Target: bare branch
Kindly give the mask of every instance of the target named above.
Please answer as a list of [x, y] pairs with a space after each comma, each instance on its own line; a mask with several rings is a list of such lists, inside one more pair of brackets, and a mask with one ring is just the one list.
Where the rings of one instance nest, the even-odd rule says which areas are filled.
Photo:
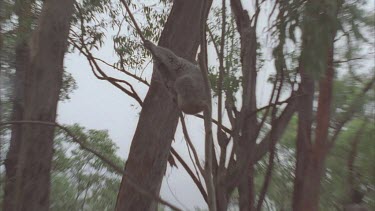
[[108, 66], [113, 68], [114, 69], [115, 69], [131, 77], [144, 84], [148, 86], [150, 85], [149, 82], [134, 74], [127, 70], [119, 68], [114, 65], [110, 64], [107, 62], [99, 58], [95, 57], [92, 59], [99, 61]]
[[[204, 176], [206, 184], [208, 197], [208, 206], [211, 211], [217, 211], [216, 204], [216, 194], [215, 187], [213, 181], [213, 148], [212, 125], [212, 113], [211, 90], [210, 83], [208, 78], [207, 55], [207, 50], [206, 27], [206, 18], [209, 12], [202, 8], [201, 15], [201, 31], [200, 44], [199, 65], [201, 70], [205, 85], [205, 89], [206, 93], [209, 97], [208, 96], [208, 101], [205, 109], [204, 110], [205, 139], [205, 169], [204, 167], [205, 172]], [[211, 4], [213, 0], [205, 0], [203, 4]]]
[[141, 38], [143, 42], [146, 40], [143, 35], [141, 30], [136, 21], [133, 15], [126, 2], [124, 1], [126, 0], [120, 0], [121, 2], [125, 7], [125, 8], [127, 11], [135, 27], [137, 32]]
[[189, 167], [187, 164], [181, 157], [173, 147], [171, 149], [171, 153], [174, 155], [184, 168], [192, 179], [198, 188], [204, 199], [207, 203], [207, 194], [202, 184], [197, 177]]
[[[116, 79], [112, 77], [107, 76], [97, 63], [94, 57], [90, 52], [85, 45], [85, 43], [81, 43], [83, 47], [81, 47], [71, 39], [70, 38], [72, 45], [76, 48], [86, 57], [89, 62], [91, 69], [93, 73], [98, 79], [102, 80], [106, 80], [110, 82], [113, 85], [118, 88], [129, 96], [133, 98], [142, 106], [142, 102], [143, 103], [141, 99], [136, 92], [133, 87], [130, 83], [123, 80]], [[131, 91], [130, 91], [118, 84], [118, 82], [124, 83], [130, 87]], [[99, 72], [101, 76], [98, 75], [95, 70]]]
[[362, 57], [357, 57], [359, 58], [352, 58], [345, 60], [338, 60], [332, 62], [335, 64], [346, 63], [352, 61], [366, 59]]
[[[228, 128], [223, 125], [219, 126], [219, 122], [217, 120], [213, 119], [212, 120], [213, 124], [214, 123], [225, 132], [229, 134], [233, 133], [232, 132], [232, 130]], [[200, 114], [195, 114], [194, 116], [198, 117], [199, 118], [204, 119], [204, 116]]]
[[210, 28], [208, 26], [207, 28], [208, 33], [209, 31], [209, 35], [211, 38], [212, 39], [215, 50], [215, 51], [217, 54], [219, 58], [220, 53], [219, 49], [216, 43], [215, 42], [213, 34]]
[[255, 162], [259, 161], [268, 151], [271, 144], [271, 132], [275, 133], [274, 134], [275, 139], [280, 139], [294, 113], [296, 111], [297, 99], [293, 98], [290, 99], [292, 99], [285, 108], [281, 115], [276, 119], [273, 125], [271, 130], [256, 147], [254, 161]]
[[204, 171], [200, 163], [198, 155], [196, 150], [192, 142], [188, 133], [185, 121], [183, 116], [181, 112], [180, 115], [180, 119], [182, 126], [183, 132], [185, 139], [192, 151], [194, 156], [195, 162], [201, 174], [204, 175]]
[[[274, 135], [274, 131], [271, 130], [270, 138], [271, 142], [269, 149], [270, 154], [269, 157], [268, 165], [265, 176], [263, 185], [258, 198], [259, 198], [258, 201], [256, 209], [257, 211], [261, 211], [264, 200], [269, 187], [272, 175], [274, 163], [274, 160], [276, 152], [276, 144], [278, 140]], [[277, 71], [277, 79], [280, 74], [280, 76], [279, 80], [275, 82], [275, 88], [278, 83], [279, 85], [276, 96], [275, 102], [277, 102], [278, 102], [280, 97], [284, 79], [284, 69], [282, 68]], [[277, 108], [275, 103], [273, 107], [272, 106], [271, 120], [271, 124], [275, 126]]]

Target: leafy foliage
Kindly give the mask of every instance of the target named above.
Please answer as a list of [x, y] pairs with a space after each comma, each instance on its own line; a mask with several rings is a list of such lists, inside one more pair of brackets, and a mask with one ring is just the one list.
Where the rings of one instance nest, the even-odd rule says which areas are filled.
[[69, 94], [71, 94], [76, 88], [77, 90], [77, 85], [74, 79], [71, 74], [65, 71], [64, 70], [63, 77], [63, 81], [62, 86], [60, 91], [60, 95], [59, 97], [60, 101], [69, 100], [70, 98]]
[[[121, 175], [119, 175], [105, 163], [94, 155], [88, 152], [82, 150], [75, 144], [68, 142], [69, 138], [58, 132], [55, 141], [55, 150], [53, 163], [52, 180], [52, 191], [51, 210], [101, 210], [114, 210], [114, 207], [121, 179]], [[74, 125], [68, 128], [73, 131], [76, 136], [84, 140], [87, 140], [87, 144], [98, 151], [119, 166], [123, 166], [124, 161], [115, 155], [118, 148], [110, 139], [107, 131], [93, 130], [88, 130], [78, 125]]]
[[[139, 70], [143, 68], [142, 64], [146, 61], [148, 54], [143, 48], [142, 42], [129, 16], [120, 1], [110, 1], [86, 0], [77, 4], [77, 12], [74, 18], [73, 32], [70, 36], [70, 41], [77, 44], [86, 45], [88, 49], [95, 49], [100, 50], [104, 46], [104, 41], [108, 41], [109, 37], [104, 36], [110, 32], [114, 34], [111, 41], [113, 44], [114, 52], [118, 57], [118, 61], [113, 64], [118, 68]], [[161, 1], [162, 4], [158, 7], [156, 2], [146, 3], [126, 1], [133, 13], [137, 21], [141, 28], [142, 33], [145, 38], [149, 40], [156, 41], [159, 37], [162, 27], [166, 21], [167, 13], [170, 8], [170, 1]]]

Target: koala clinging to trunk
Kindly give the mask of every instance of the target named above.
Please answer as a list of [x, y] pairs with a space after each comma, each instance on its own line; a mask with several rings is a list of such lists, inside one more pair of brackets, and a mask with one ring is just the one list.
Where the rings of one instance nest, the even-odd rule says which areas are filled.
[[178, 106], [184, 113], [189, 114], [195, 114], [203, 111], [207, 103], [208, 97], [207, 93], [205, 89], [203, 77], [199, 67], [191, 62], [183, 58], [176, 56], [171, 50], [155, 45], [147, 39], [144, 43], [145, 48], [149, 50], [153, 56], [154, 63], [164, 79], [171, 81], [175, 90], [177, 94], [177, 102]]

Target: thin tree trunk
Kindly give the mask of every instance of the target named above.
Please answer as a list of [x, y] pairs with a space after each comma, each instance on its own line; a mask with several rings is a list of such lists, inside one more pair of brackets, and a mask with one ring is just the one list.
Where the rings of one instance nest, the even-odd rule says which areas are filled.
[[[2, 89], [3, 91], [3, 85], [1, 84], [2, 76], [3, 78], [2, 73], [3, 69], [2, 68], [2, 60], [3, 44], [2, 27], [3, 19], [3, 15], [1, 9], [3, 6], [4, 8], [4, 4], [3, 0], [0, 0], [0, 121], [3, 121], [3, 112], [4, 112], [2, 99], [3, 95]], [[0, 129], [0, 162], [2, 162], [2, 156], [1, 151], [3, 143], [2, 142], [3, 138], [2, 129]], [[0, 180], [0, 188], [2, 188], [2, 183]]]
[[[56, 0], [50, 0], [45, 2], [39, 19], [38, 26], [34, 33], [30, 48], [29, 65], [26, 69], [25, 82], [23, 85], [24, 95], [23, 119], [28, 120], [54, 122], [56, 117], [57, 104], [62, 83], [63, 65], [63, 60], [67, 45], [67, 40], [70, 27], [70, 20], [72, 16], [74, 8], [74, 0], [68, 0], [64, 1]], [[54, 131], [54, 127], [39, 125], [33, 125], [25, 124], [20, 127], [20, 141], [18, 157], [17, 169], [16, 169], [14, 194], [10, 200], [16, 203], [14, 209], [5, 209], [8, 210], [21, 210], [40, 211], [49, 210], [50, 175], [52, 156]]]
[[234, 142], [237, 146], [237, 150], [236, 155], [238, 159], [236, 166], [235, 178], [240, 182], [237, 185], [239, 192], [240, 211], [250, 211], [255, 208], [254, 203], [255, 198], [254, 195], [254, 164], [252, 161], [255, 156], [256, 139], [258, 135], [258, 123], [256, 115], [250, 115], [256, 111], [256, 82], [257, 76], [256, 61], [257, 57], [256, 50], [257, 47], [256, 24], [255, 22], [252, 26], [248, 12], [243, 7], [241, 1], [237, 0], [231, 0], [231, 6], [235, 18], [238, 31], [240, 35], [241, 45], [241, 57], [243, 81], [242, 108], [236, 123], [236, 127], [238, 128], [234, 137]]
[[[162, 181], [166, 168], [172, 140], [173, 139], [178, 121], [179, 111], [169, 94], [158, 71], [154, 68], [151, 85], [144, 101], [137, 128], [131, 146], [129, 155], [125, 169], [135, 182], [155, 194], [159, 194]], [[174, 1], [173, 7], [159, 41], [159, 45], [169, 48], [179, 56], [183, 57], [191, 61], [195, 59], [196, 54], [200, 39], [200, 13], [205, 1], [197, 0], [185, 0], [183, 1]], [[136, 191], [123, 179], [121, 185], [117, 200], [116, 210], [120, 211], [129, 210], [156, 210], [157, 204]]]
[[369, 121], [365, 120], [356, 132], [355, 135], [350, 142], [350, 146], [351, 146], [347, 159], [347, 166], [348, 176], [347, 180], [348, 184], [348, 191], [349, 199], [350, 197], [352, 203], [361, 203], [355, 200], [356, 196], [358, 189], [356, 182], [355, 182], [358, 175], [358, 173], [355, 168], [355, 161], [358, 155], [358, 146], [361, 140], [364, 131], [368, 122]]

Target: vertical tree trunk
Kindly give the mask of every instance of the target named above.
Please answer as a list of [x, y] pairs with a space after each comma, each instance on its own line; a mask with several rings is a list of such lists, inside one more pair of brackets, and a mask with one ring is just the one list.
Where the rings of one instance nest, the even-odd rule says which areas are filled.
[[333, 64], [333, 39], [329, 48], [327, 61], [328, 60], [327, 69], [324, 76], [319, 83], [319, 89], [318, 107], [316, 115], [316, 120], [315, 141], [311, 140], [312, 131], [311, 127], [312, 123], [312, 119], [314, 86], [314, 82], [311, 76], [302, 76], [301, 86], [302, 86], [303, 93], [308, 95], [305, 97], [301, 97], [298, 106], [299, 118], [297, 140], [297, 160], [295, 178], [295, 183], [293, 199], [293, 210], [297, 211], [301, 210], [312, 211], [319, 211], [319, 206], [320, 186], [321, 180], [324, 174], [324, 164], [327, 153], [329, 149], [328, 138], [328, 133], [332, 96], [334, 71]]
[[302, 68], [300, 68], [301, 78], [300, 91], [302, 95], [298, 99], [297, 111], [298, 113], [298, 129], [297, 133], [296, 154], [296, 165], [294, 186], [293, 203], [293, 210], [296, 211], [300, 210], [303, 207], [302, 202], [304, 198], [304, 186], [307, 167], [311, 166], [311, 144], [312, 146], [311, 137], [312, 113], [313, 109], [314, 83], [313, 79], [305, 73]]
[[[24, 95], [25, 85], [25, 75], [30, 63], [29, 62], [29, 46], [28, 41], [31, 35], [31, 7], [34, 2], [29, 0], [24, 2], [16, 1], [16, 14], [18, 18], [18, 25], [16, 34], [17, 38], [15, 53], [15, 65], [16, 71], [13, 83], [12, 103], [13, 103], [12, 115], [11, 119], [15, 121], [23, 119], [24, 107], [25, 99]], [[5, 168], [6, 172], [4, 192], [4, 197], [3, 210], [15, 210], [15, 206], [18, 204], [15, 196], [16, 168], [17, 170], [18, 157], [21, 144], [21, 125], [14, 124], [16, 125], [12, 125], [10, 145], [5, 162]]]
[[[300, 97], [298, 101], [298, 115], [297, 150], [296, 154], [297, 158], [293, 198], [293, 210], [296, 211], [304, 210], [309, 211], [315, 211], [319, 210], [320, 183], [325, 172], [324, 165], [325, 159], [330, 147], [328, 143], [328, 129], [329, 129], [334, 73], [333, 61], [334, 51], [334, 39], [337, 29], [337, 15], [343, 1], [326, 1], [310, 1], [306, 4], [305, 23], [303, 27], [303, 39], [300, 65], [301, 83], [301, 94], [306, 95]], [[316, 126], [314, 140], [312, 134], [314, 90], [314, 80], [312, 70], [323, 73], [319, 81], [319, 94], [317, 111], [315, 116]], [[323, 66], [315, 63], [327, 64]], [[327, 10], [327, 6], [332, 7]], [[308, 67], [309, 71], [304, 70]]]
[[[3, 88], [1, 82], [3, 76], [2, 75], [2, 60], [3, 44], [2, 27], [3, 19], [3, 15], [1, 9], [4, 5], [3, 0], [0, 0], [0, 121], [3, 121], [3, 105], [2, 98], [3, 94], [2, 92]], [[2, 156], [1, 151], [3, 143], [2, 142], [2, 130], [0, 127], [0, 162], [2, 162]], [[0, 188], [2, 188], [2, 183], [0, 183]]]
[[[170, 152], [171, 142], [174, 137], [175, 131], [178, 121], [178, 115], [179, 111], [170, 96], [157, 70], [154, 68], [151, 85], [144, 101], [143, 106], [137, 128], [131, 146], [129, 155], [125, 169], [135, 182], [155, 194], [159, 194], [162, 181], [166, 168], [168, 156]], [[195, 59], [196, 54], [200, 38], [200, 22], [201, 18], [200, 13], [205, 1], [197, 0], [181, 0], [179, 1], [174, 1], [173, 7], [159, 41], [159, 45], [169, 48], [179, 56], [183, 57], [191, 61]], [[139, 193], [133, 188], [127, 184], [123, 179], [117, 199], [116, 210], [121, 211], [130, 210], [156, 210], [156, 203]]]
[[[29, 61], [29, 65], [26, 69], [25, 82], [23, 85], [24, 96], [23, 119], [28, 120], [32, 120], [54, 122], [56, 117], [56, 112], [60, 89], [62, 84], [63, 64], [64, 55], [66, 50], [70, 23], [74, 7], [74, 0], [68, 0], [64, 1], [56, 0], [48, 0], [43, 4], [43, 8], [39, 19], [38, 26], [34, 33], [30, 48]], [[24, 124], [20, 128], [19, 134], [20, 142], [15, 180], [14, 194], [10, 200], [16, 203], [14, 209], [6, 209], [9, 210], [21, 210], [40, 211], [49, 210], [50, 175], [52, 156], [54, 131], [54, 127], [39, 125]]]
[[252, 24], [248, 12], [244, 9], [240, 0], [231, 0], [231, 6], [236, 21], [237, 29], [239, 33], [241, 42], [241, 57], [243, 81], [242, 86], [243, 91], [242, 96], [242, 106], [241, 111], [235, 125], [241, 130], [236, 130], [237, 134], [233, 137], [240, 137], [234, 140], [238, 145], [236, 154], [238, 157], [238, 161], [237, 168], [241, 169], [239, 176], [239, 182], [237, 187], [239, 191], [239, 195], [240, 211], [250, 211], [255, 208], [254, 203], [255, 198], [254, 195], [254, 164], [252, 161], [255, 156], [256, 141], [258, 133], [258, 123], [256, 115], [251, 115], [256, 109], [256, 84], [257, 74], [256, 63], [257, 57], [256, 50], [257, 46], [256, 23]]

